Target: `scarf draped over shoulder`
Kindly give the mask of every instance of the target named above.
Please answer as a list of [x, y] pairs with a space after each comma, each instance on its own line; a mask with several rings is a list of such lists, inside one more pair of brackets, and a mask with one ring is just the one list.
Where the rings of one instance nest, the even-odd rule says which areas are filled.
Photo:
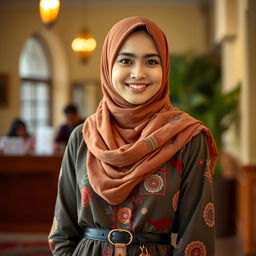
[[[217, 155], [217, 150], [214, 141], [210, 132], [203, 124], [186, 113], [179, 110], [171, 105], [169, 98], [169, 54], [167, 41], [165, 36], [161, 29], [153, 22], [143, 17], [131, 17], [120, 21], [111, 28], [103, 44], [101, 59], [101, 82], [103, 97], [97, 109], [96, 113], [86, 119], [83, 128], [83, 137], [88, 148], [87, 163], [86, 162], [89, 181], [93, 189], [96, 193], [110, 204], [115, 205], [122, 203], [129, 195], [135, 186], [141, 182], [150, 174], [158, 169], [188, 143], [193, 137], [201, 132], [205, 135], [208, 144], [211, 172], [213, 173]], [[120, 48], [127, 37], [134, 29], [141, 26], [144, 26], [155, 42], [160, 55], [163, 74], [163, 78], [161, 87], [157, 94], [147, 102], [141, 105], [133, 105], [124, 100], [115, 90], [112, 84], [111, 78], [112, 68], [116, 57]]]

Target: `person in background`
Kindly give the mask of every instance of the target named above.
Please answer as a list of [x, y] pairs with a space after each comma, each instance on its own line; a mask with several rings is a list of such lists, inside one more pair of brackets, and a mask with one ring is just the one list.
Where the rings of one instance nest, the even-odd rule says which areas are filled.
[[12, 124], [11, 124], [9, 132], [7, 133], [7, 137], [21, 137], [24, 139], [25, 145], [25, 149], [27, 153], [31, 153], [34, 152], [35, 148], [35, 140], [34, 136], [33, 136], [28, 133], [26, 123], [22, 120], [18, 118], [14, 120], [13, 120]]
[[188, 114], [172, 106], [169, 96], [169, 54], [167, 41], [164, 33], [154, 22], [142, 17], [129, 17], [114, 25], [108, 34], [103, 45], [101, 57], [101, 82], [103, 97], [97, 109], [96, 113], [87, 118], [83, 125], [79, 125], [72, 133], [63, 158], [59, 179], [58, 192], [52, 228], [48, 239], [53, 256], [108, 256], [188, 256], [197, 255], [206, 256], [215, 255], [214, 248], [215, 239], [214, 234], [214, 203], [212, 189], [213, 182], [212, 177], [217, 156], [217, 149], [209, 129]]
[[76, 105], [72, 104], [68, 104], [68, 105], [64, 107], [63, 112], [64, 112], [66, 121], [65, 124], [61, 125], [56, 135], [54, 140], [55, 144], [54, 148], [56, 153], [57, 152], [62, 151], [65, 147], [68, 142], [70, 135], [74, 128], [80, 124], [83, 123], [84, 119], [81, 118], [78, 112]]

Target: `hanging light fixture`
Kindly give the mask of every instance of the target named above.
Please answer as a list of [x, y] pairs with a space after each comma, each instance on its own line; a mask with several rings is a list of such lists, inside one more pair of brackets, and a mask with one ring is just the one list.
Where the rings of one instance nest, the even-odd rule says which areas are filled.
[[60, 5], [60, 0], [40, 0], [39, 8], [40, 10], [40, 16], [43, 23], [50, 27], [51, 26], [53, 25], [56, 20], [58, 16]]
[[87, 29], [83, 29], [74, 39], [71, 44], [72, 50], [78, 54], [80, 58], [83, 63], [86, 63], [94, 50], [95, 50], [97, 44], [96, 41], [90, 34]]

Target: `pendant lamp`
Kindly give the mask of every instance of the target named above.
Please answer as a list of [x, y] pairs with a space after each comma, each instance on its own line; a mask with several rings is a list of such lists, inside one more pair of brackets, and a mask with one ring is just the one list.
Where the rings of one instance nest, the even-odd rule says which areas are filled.
[[81, 59], [82, 63], [86, 63], [90, 57], [92, 53], [95, 49], [97, 44], [95, 39], [91, 36], [87, 29], [82, 29], [82, 30], [73, 40], [71, 46], [73, 51], [76, 52], [80, 59]]
[[43, 23], [49, 27], [51, 27], [55, 22], [58, 16], [60, 5], [60, 0], [40, 0], [39, 6], [40, 14], [41, 19]]

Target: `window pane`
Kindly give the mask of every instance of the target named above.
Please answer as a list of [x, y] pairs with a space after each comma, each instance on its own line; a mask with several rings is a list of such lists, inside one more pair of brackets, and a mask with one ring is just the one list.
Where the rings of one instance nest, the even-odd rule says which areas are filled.
[[37, 109], [37, 118], [40, 119], [46, 119], [48, 116], [48, 112], [46, 108], [42, 108], [40, 107], [38, 108]]
[[[20, 64], [19, 69], [21, 78], [26, 79], [22, 81], [21, 88], [21, 116], [27, 124], [30, 131], [34, 133], [39, 125], [48, 125], [50, 122], [50, 68], [48, 56], [44, 46], [38, 37], [30, 37], [26, 42], [22, 50], [20, 57]], [[44, 80], [46, 81], [39, 81]]]
[[21, 77], [26, 78], [35, 78], [48, 79], [50, 78], [50, 74], [49, 61], [47, 57], [47, 53], [44, 46], [42, 41], [39, 38], [35, 37], [30, 37], [26, 42], [22, 50], [19, 66], [20, 74]]
[[46, 83], [38, 83], [36, 87], [36, 96], [37, 100], [47, 100], [49, 97], [49, 89]]
[[30, 100], [32, 96], [32, 88], [31, 83], [27, 82], [23, 82], [23, 84], [21, 88], [21, 96], [22, 100]]

